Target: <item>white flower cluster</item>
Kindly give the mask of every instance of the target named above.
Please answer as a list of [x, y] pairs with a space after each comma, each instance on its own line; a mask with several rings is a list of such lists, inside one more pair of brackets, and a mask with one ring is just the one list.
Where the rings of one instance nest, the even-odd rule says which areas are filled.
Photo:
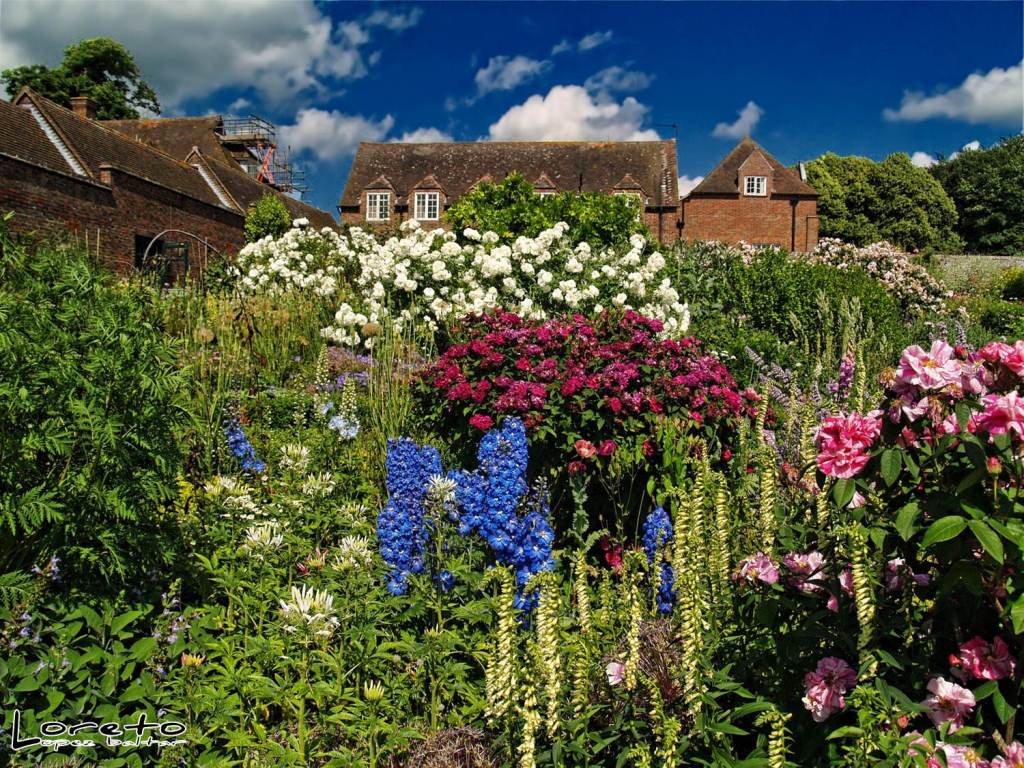
[[685, 332], [689, 324], [689, 311], [670, 281], [665, 258], [659, 251], [648, 251], [648, 241], [634, 234], [627, 249], [593, 248], [586, 242], [573, 243], [568, 226], [562, 222], [532, 238], [522, 236], [506, 243], [494, 232], [463, 231], [465, 245], [458, 242], [455, 234], [441, 229], [424, 230], [414, 221], [403, 223], [401, 235], [380, 243], [372, 235], [354, 227], [342, 242], [342, 261], [350, 259], [354, 298], [339, 307], [333, 325], [323, 330], [325, 336], [339, 345], [371, 347], [374, 331], [387, 319], [399, 328], [412, 321], [436, 331], [460, 316], [502, 308], [536, 320], [568, 312], [595, 315], [607, 308], [633, 309], [664, 321], [667, 335]]
[[297, 219], [290, 230], [279, 238], [268, 236], [245, 246], [240, 251], [234, 264], [227, 271], [242, 292], [278, 294], [295, 289], [312, 292], [318, 296], [330, 297], [336, 294], [342, 281], [342, 261], [337, 257], [343, 252], [342, 237], [328, 226], [318, 230], [307, 229], [305, 219]]
[[304, 585], [301, 587], [291, 586], [291, 601], [280, 600], [281, 611], [286, 622], [285, 631], [294, 633], [298, 628], [303, 628], [315, 636], [329, 637], [339, 625], [333, 604], [333, 595]]
[[856, 247], [835, 238], [823, 238], [808, 259], [813, 263], [827, 264], [840, 269], [860, 267], [885, 285], [887, 289], [897, 297], [908, 314], [915, 315], [930, 313], [942, 313], [945, 309], [945, 302], [952, 294], [922, 266], [912, 261], [911, 256], [885, 241], [862, 247]]

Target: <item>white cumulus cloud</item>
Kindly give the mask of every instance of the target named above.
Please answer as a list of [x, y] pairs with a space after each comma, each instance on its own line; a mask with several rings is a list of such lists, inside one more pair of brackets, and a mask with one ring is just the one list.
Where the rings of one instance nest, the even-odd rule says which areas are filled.
[[377, 121], [360, 115], [348, 115], [336, 110], [327, 111], [316, 108], [308, 108], [298, 111], [295, 124], [279, 126], [279, 133], [284, 143], [297, 153], [308, 152], [320, 160], [334, 160], [353, 154], [360, 141], [379, 141], [385, 138], [394, 125], [394, 118], [389, 114]]
[[680, 197], [684, 197], [690, 193], [695, 187], [703, 181], [704, 177], [702, 176], [697, 176], [692, 178], [686, 175], [678, 177], [678, 189]]
[[751, 99], [738, 113], [738, 118], [732, 123], [719, 122], [713, 129], [712, 136], [719, 138], [738, 139], [751, 134], [763, 115], [765, 111]]
[[336, 23], [311, 0], [280, 2], [273, 0], [220, 0], [214, 4], [205, 0], [147, 0], [131, 3], [60, 0], [4, 0], [0, 23], [0, 68], [37, 63], [57, 65], [64, 47], [83, 38], [107, 36], [122, 42], [134, 55], [146, 80], [155, 88], [163, 106], [171, 112], [187, 99], [206, 97], [224, 88], [241, 87], [273, 104], [293, 103], [301, 94], [326, 95], [338, 91], [340, 82], [364, 77], [380, 53], [369, 48], [377, 31], [397, 31], [416, 25], [422, 12], [415, 8], [401, 13], [378, 8], [367, 16]]
[[452, 136], [446, 132], [434, 127], [422, 127], [414, 130], [405, 132], [399, 137], [392, 140], [407, 143], [427, 143], [448, 142], [452, 141]]
[[1016, 65], [1005, 68], [995, 67], [983, 74], [972, 73], [958, 86], [929, 96], [919, 91], [905, 91], [898, 109], [887, 108], [882, 112], [885, 120], [915, 122], [940, 117], [976, 124], [992, 124], [1021, 129], [1024, 125], [1024, 61]]
[[650, 86], [654, 77], [641, 71], [629, 70], [617, 65], [601, 70], [585, 80], [584, 87], [588, 90], [597, 92], [630, 91], [642, 90]]
[[913, 165], [918, 167], [925, 168], [931, 167], [937, 163], [937, 159], [928, 153], [921, 151], [916, 151], [911, 154], [910, 158]]
[[949, 158], [950, 160], [954, 159], [961, 154], [961, 152], [967, 151], [980, 150], [982, 146], [979, 140], [972, 140], [961, 147], [961, 149], [952, 153]]
[[511, 57], [503, 55], [490, 58], [487, 65], [476, 72], [475, 79], [477, 93], [481, 96], [494, 91], [506, 91], [511, 90], [547, 71], [551, 66], [551, 62], [547, 60], [537, 60], [521, 55]]
[[496, 140], [656, 140], [660, 137], [655, 130], [641, 128], [649, 109], [632, 97], [625, 98], [622, 102], [589, 93], [584, 87], [577, 85], [559, 85], [551, 88], [547, 95], [534, 94], [523, 103], [511, 108], [489, 128], [489, 139]]

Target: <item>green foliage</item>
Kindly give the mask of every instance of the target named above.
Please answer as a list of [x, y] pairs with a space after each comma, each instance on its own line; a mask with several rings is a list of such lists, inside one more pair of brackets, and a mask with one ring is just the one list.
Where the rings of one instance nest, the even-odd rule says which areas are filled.
[[971, 251], [991, 253], [1024, 253], [1024, 135], [1009, 136], [988, 149], [962, 151], [954, 158], [942, 161], [930, 170], [954, 202], [959, 218], [958, 231]]
[[268, 236], [276, 238], [282, 236], [290, 229], [292, 220], [288, 210], [278, 195], [268, 192], [248, 208], [244, 227], [247, 242], [253, 242]]
[[180, 406], [185, 379], [177, 369], [176, 346], [167, 340], [154, 316], [152, 298], [147, 290], [116, 284], [81, 253], [42, 246], [30, 252], [18, 246], [0, 228], [0, 419], [5, 425], [0, 440], [0, 571], [32, 564], [56, 554], [64, 561], [63, 569], [78, 578], [100, 576], [107, 580], [170, 560], [174, 533], [164, 508], [176, 496], [175, 476], [181, 464], [174, 431], [187, 420]]
[[1024, 267], [1015, 267], [1006, 271], [1002, 279], [1002, 283], [1001, 292], [1002, 298], [1008, 301], [1024, 301]]
[[461, 233], [466, 228], [497, 232], [501, 237], [513, 239], [518, 236], [533, 237], [561, 221], [567, 223], [576, 238], [596, 246], [617, 245], [626, 242], [631, 234], [640, 233], [649, 236], [649, 232], [639, 217], [631, 199], [621, 196], [587, 192], [583, 193], [567, 192], [541, 197], [521, 174], [513, 173], [497, 184], [488, 182], [481, 183], [454, 203], [444, 216], [454, 232]]
[[[673, 257], [678, 270], [673, 280], [681, 294], [689, 299], [693, 331], [709, 345], [738, 359], [729, 365], [742, 383], [752, 371], [745, 353], [747, 346], [781, 366], [796, 367], [822, 350], [826, 339], [848, 333], [850, 338], [864, 339], [874, 360], [888, 360], [912, 335], [904, 322], [898, 301], [882, 285], [861, 269], [839, 269], [823, 264], [811, 264], [775, 249], [763, 249], [753, 256], [745, 256], [736, 250], [710, 244], [680, 245]], [[833, 365], [845, 351], [842, 344], [834, 344], [827, 356]]]
[[132, 55], [123, 45], [109, 38], [91, 38], [72, 44], [65, 48], [62, 63], [54, 69], [41, 65], [27, 65], [5, 70], [0, 77], [12, 98], [20, 88], [25, 86], [63, 106], [71, 108], [71, 97], [87, 96], [95, 102], [97, 120], [134, 119], [140, 116], [137, 107], [156, 113], [161, 112], [156, 93], [143, 77]]
[[908, 250], [957, 250], [963, 245], [955, 231], [957, 213], [953, 202], [927, 170], [913, 166], [905, 153], [894, 153], [878, 164], [864, 157], [843, 157], [828, 153], [807, 164], [809, 182], [819, 191], [820, 235], [838, 238], [861, 246], [885, 239]]

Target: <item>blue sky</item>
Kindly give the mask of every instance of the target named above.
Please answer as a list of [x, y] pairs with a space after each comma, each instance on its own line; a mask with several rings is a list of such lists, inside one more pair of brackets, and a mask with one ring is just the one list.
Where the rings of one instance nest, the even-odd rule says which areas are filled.
[[1023, 127], [1024, 4], [1020, 2], [732, 3], [315, 3], [304, 0], [246, 0], [242, 2], [90, 2], [65, 0], [5, 0], [0, 18], [0, 65], [58, 61], [62, 46], [87, 36], [108, 35], [125, 42], [158, 92], [168, 115], [249, 110], [272, 118], [308, 169], [312, 203], [333, 212], [359, 140], [636, 139], [673, 136], [669, 122], [678, 124], [680, 176], [691, 180], [706, 174], [746, 131], [787, 164], [829, 151], [880, 158], [896, 150], [913, 154], [920, 165], [976, 141], [985, 146]]

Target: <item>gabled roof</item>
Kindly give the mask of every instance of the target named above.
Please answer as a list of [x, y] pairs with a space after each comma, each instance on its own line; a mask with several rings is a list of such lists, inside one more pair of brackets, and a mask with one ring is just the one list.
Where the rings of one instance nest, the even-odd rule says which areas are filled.
[[16, 98], [15, 105], [21, 105], [29, 102], [37, 108], [81, 160], [89, 176], [96, 181], [100, 178], [101, 166], [112, 166], [126, 172], [214, 206], [225, 207], [202, 177], [189, 165], [145, 144], [130, 139], [98, 122], [84, 117], [24, 88]]
[[541, 189], [548, 190], [557, 188], [554, 182], [546, 174], [542, 173], [537, 179], [532, 182], [535, 189]]
[[109, 120], [103, 121], [103, 125], [131, 138], [157, 148], [174, 157], [183, 160], [190, 154], [193, 148], [198, 148], [205, 157], [229, 160], [232, 156], [224, 147], [217, 134], [223, 123], [222, 115], [210, 115], [197, 117], [161, 118], [151, 119]]
[[562, 141], [408, 143], [360, 143], [340, 202], [343, 207], [357, 208], [363, 190], [383, 173], [389, 178], [400, 197], [406, 196], [425, 176], [434, 175], [440, 187], [452, 198], [460, 197], [486, 174], [499, 181], [515, 171], [532, 181], [545, 174], [558, 191], [588, 191], [611, 192], [622, 178], [629, 173], [650, 196], [650, 205], [676, 207], [678, 202], [676, 147], [674, 140], [635, 142]]
[[638, 190], [645, 193], [644, 189], [631, 174], [627, 174], [617, 182], [613, 189], [618, 190]]
[[[268, 192], [278, 195], [294, 218], [305, 217], [317, 228], [337, 224], [330, 214], [272, 189], [252, 178], [219, 150], [208, 156], [198, 145], [193, 147], [178, 158], [109, 126], [111, 122], [130, 123], [151, 121], [96, 121], [81, 116], [23, 87], [11, 104], [0, 99], [0, 152], [57, 172], [81, 176], [62, 154], [64, 148], [84, 172], [84, 178], [98, 183], [102, 169], [112, 167], [207, 204], [244, 215], [247, 207]], [[30, 106], [40, 117], [41, 125], [30, 110]], [[210, 118], [194, 118], [201, 122]]]
[[738, 143], [722, 161], [689, 193], [690, 197], [706, 194], [739, 194], [739, 169], [754, 152], [760, 152], [773, 169], [772, 195], [817, 196], [817, 192], [808, 184], [801, 179], [798, 172], [786, 167], [748, 136]]

